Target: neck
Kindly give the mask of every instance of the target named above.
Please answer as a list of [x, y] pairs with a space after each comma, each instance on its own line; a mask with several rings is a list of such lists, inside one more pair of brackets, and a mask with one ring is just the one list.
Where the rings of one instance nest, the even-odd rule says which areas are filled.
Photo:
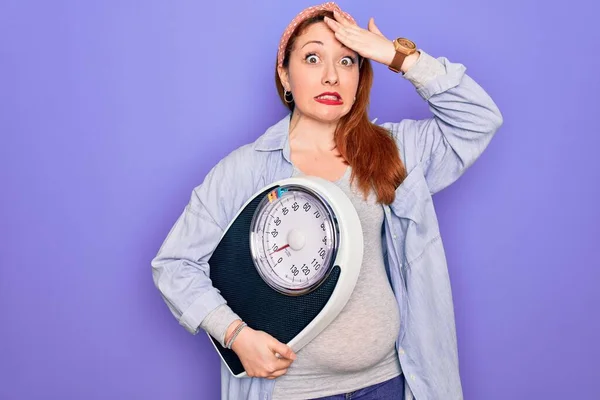
[[329, 123], [323, 122], [304, 116], [296, 109], [293, 113], [290, 122], [289, 132], [290, 138], [290, 142], [294, 142], [297, 146], [308, 150], [329, 151], [335, 146], [334, 137], [335, 130], [337, 125], [337, 121]]

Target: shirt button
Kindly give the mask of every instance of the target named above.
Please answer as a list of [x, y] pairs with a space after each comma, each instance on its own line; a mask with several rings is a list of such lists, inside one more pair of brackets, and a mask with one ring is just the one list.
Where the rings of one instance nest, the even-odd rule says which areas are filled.
[[399, 352], [400, 355], [404, 355], [404, 351], [401, 347], [398, 352]]
[[415, 380], [415, 376], [412, 374], [411, 373], [410, 378], [414, 381]]

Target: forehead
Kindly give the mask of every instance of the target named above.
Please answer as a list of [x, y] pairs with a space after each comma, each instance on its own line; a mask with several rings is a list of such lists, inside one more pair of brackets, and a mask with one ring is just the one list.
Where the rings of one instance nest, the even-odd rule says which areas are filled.
[[310, 41], [319, 41], [323, 43], [323, 46], [341, 47], [345, 47], [336, 38], [333, 31], [323, 22], [318, 22], [308, 26], [303, 33], [299, 35], [296, 41], [296, 48], [300, 48]]

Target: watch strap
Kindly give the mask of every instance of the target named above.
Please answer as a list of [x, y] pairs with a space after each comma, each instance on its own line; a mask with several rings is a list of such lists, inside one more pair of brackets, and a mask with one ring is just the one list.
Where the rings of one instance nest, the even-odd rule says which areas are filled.
[[392, 61], [389, 65], [388, 68], [392, 71], [396, 73], [398, 73], [401, 71], [401, 67], [407, 55], [396, 50], [395, 55]]

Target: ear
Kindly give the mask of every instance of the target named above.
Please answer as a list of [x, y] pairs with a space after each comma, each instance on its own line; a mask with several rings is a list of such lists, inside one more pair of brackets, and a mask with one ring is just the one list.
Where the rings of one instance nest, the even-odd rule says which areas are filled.
[[288, 90], [289, 91], [291, 87], [289, 80], [289, 74], [287, 68], [283, 67], [278, 67], [278, 72], [279, 78], [284, 88], [284, 90]]

